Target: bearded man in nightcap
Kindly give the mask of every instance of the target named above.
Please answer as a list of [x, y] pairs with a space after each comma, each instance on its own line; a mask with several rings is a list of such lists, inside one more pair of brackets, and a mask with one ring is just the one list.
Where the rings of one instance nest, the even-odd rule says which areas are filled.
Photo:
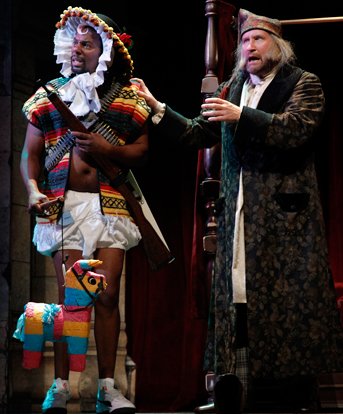
[[[200, 116], [189, 120], [166, 104], [159, 102], [149, 90], [142, 79], [135, 79], [140, 85], [139, 95], [145, 98], [153, 113], [152, 120], [163, 139], [171, 139], [194, 149], [209, 148], [220, 142], [222, 151], [220, 198], [217, 203], [218, 213], [217, 247], [212, 285], [205, 367], [217, 375], [218, 381], [215, 390], [215, 405], [218, 413], [239, 412], [243, 405], [233, 403], [243, 383], [246, 408], [253, 408], [257, 398], [272, 400], [277, 394], [262, 396], [255, 392], [262, 384], [280, 388], [278, 403], [289, 409], [314, 408], [317, 402], [316, 383], [317, 374], [343, 370], [343, 335], [340, 323], [333, 282], [329, 268], [326, 236], [314, 161], [315, 140], [324, 112], [325, 99], [319, 77], [296, 66], [292, 45], [282, 37], [281, 22], [240, 8], [237, 19], [238, 37], [235, 66], [229, 80], [222, 83], [212, 97], [205, 99]], [[226, 381], [228, 387], [220, 385], [221, 380]], [[232, 411], [234, 405], [238, 411]]]

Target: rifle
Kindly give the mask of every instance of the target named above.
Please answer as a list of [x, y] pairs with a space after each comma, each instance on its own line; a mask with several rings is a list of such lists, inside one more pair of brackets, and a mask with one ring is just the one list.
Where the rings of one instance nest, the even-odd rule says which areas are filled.
[[[143, 245], [149, 264], [152, 270], [157, 270], [164, 265], [172, 262], [174, 258], [164, 240], [159, 236], [154, 228], [144, 215], [140, 202], [138, 201], [129, 187], [130, 183], [127, 179], [128, 173], [117, 166], [111, 161], [105, 158], [97, 156], [96, 154], [90, 154], [102, 172], [109, 180], [111, 185], [119, 191], [125, 199], [133, 218], [141, 233]], [[89, 133], [88, 129], [81, 122], [71, 111], [67, 105], [60, 99], [56, 92], [47, 88], [45, 84], [38, 80], [37, 82], [43, 87], [47, 94], [48, 98], [58, 111], [71, 130], [87, 133]]]

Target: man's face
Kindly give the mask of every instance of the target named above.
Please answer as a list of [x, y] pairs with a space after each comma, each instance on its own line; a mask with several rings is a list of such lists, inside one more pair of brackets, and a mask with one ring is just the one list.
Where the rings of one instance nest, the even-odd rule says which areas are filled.
[[91, 73], [95, 72], [98, 65], [98, 60], [102, 52], [102, 44], [100, 36], [92, 29], [86, 26], [81, 26], [81, 30], [78, 30], [74, 38], [73, 43], [72, 49], [71, 64], [72, 72], [76, 74], [80, 74], [88, 72]]
[[279, 53], [271, 34], [263, 30], [255, 29], [244, 33], [241, 40], [242, 44], [242, 57], [245, 63], [245, 68], [250, 73], [262, 77], [269, 73], [277, 60]]

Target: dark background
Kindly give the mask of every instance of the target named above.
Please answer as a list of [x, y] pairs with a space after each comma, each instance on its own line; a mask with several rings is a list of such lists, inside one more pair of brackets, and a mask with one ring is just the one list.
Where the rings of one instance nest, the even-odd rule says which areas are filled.
[[[189, 273], [191, 259], [193, 212], [197, 154], [168, 145], [152, 129], [150, 159], [146, 167], [134, 172], [176, 260], [164, 270], [152, 273], [144, 262], [139, 271], [128, 263], [127, 293], [127, 313], [128, 351], [137, 365], [136, 403], [138, 410], [161, 411], [192, 409], [205, 401], [204, 376], [201, 365], [206, 329], [206, 318], [194, 318], [189, 312], [190, 300]], [[204, 50], [207, 25], [205, 14], [205, 1], [195, 0], [153, 1], [137, 2], [104, 0], [75, 2], [58, 1], [54, 2], [13, 0], [13, 35], [14, 81], [21, 71], [25, 53], [29, 53], [28, 78], [48, 80], [60, 75], [53, 54], [53, 36], [60, 13], [70, 5], [83, 7], [109, 16], [133, 36], [134, 47], [131, 53], [135, 63], [135, 76], [143, 78], [150, 89], [159, 99], [190, 118], [197, 115], [202, 98], [200, 91], [204, 70]], [[336, 231], [342, 234], [342, 227], [332, 207], [332, 199], [336, 189], [332, 182], [333, 174], [342, 178], [342, 84], [341, 79], [342, 23], [295, 25], [284, 26], [284, 37], [293, 42], [300, 66], [320, 76], [327, 99], [327, 110], [318, 157], [318, 172], [329, 236]], [[256, 13], [280, 19], [297, 19], [338, 16], [343, 16], [342, 3], [328, 1], [315, 4], [311, 1], [290, 0], [286, 2], [258, 0], [231, 2], [237, 10], [241, 7]], [[336, 280], [343, 281], [342, 248], [336, 241], [330, 243], [333, 270]], [[137, 248], [133, 255], [128, 255], [128, 260], [140, 260], [143, 253]], [[328, 132], [334, 127], [338, 138], [333, 143]]]

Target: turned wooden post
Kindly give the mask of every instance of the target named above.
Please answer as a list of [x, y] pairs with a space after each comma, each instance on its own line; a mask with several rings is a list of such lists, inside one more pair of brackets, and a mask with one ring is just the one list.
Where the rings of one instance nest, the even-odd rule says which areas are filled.
[[[213, 147], [203, 150], [203, 163], [205, 178], [200, 184], [205, 205], [206, 217], [206, 224], [205, 233], [203, 237], [203, 250], [210, 256], [208, 262], [208, 267], [209, 281], [211, 277], [213, 256], [216, 250], [216, 234], [217, 224], [215, 202], [218, 197], [220, 181], [220, 143]], [[206, 72], [202, 82], [201, 92], [204, 99], [213, 95], [219, 84], [216, 72], [218, 61], [217, 23], [218, 4], [217, 0], [206, 0], [205, 9], [205, 15], [208, 19], [208, 25], [205, 48], [205, 68]]]
[[[221, 144], [219, 143], [211, 148], [199, 150], [198, 157], [194, 220], [193, 245], [191, 269], [192, 297], [192, 312], [195, 317], [207, 319], [209, 306], [213, 267], [216, 250], [217, 219], [216, 204], [219, 194], [221, 170]], [[211, 97], [223, 79], [229, 79], [232, 67], [232, 52], [234, 48], [235, 39], [233, 27], [233, 15], [235, 7], [223, 0], [206, 0], [205, 14], [208, 20], [208, 25], [205, 48], [205, 74], [202, 81], [201, 90], [203, 99]]]
[[[231, 58], [232, 50], [223, 50], [220, 39], [220, 35], [223, 31], [220, 25], [224, 25], [224, 29], [226, 34], [230, 35], [232, 21], [235, 7], [225, 1], [219, 0], [206, 0], [205, 9], [205, 15], [208, 19], [208, 25], [205, 48], [205, 75], [202, 81], [201, 93], [204, 99], [213, 95], [222, 79], [227, 63], [231, 64]], [[208, 280], [211, 280], [213, 261], [216, 250], [216, 234], [217, 230], [216, 207], [215, 203], [218, 198], [220, 183], [221, 155], [221, 145], [218, 144], [211, 148], [203, 150], [203, 160], [204, 178], [200, 185], [203, 195], [206, 214], [206, 220], [205, 233], [203, 237], [203, 249], [207, 256], [208, 261], [207, 266], [208, 276]], [[231, 46], [233, 42], [226, 40], [223, 44]], [[228, 78], [231, 73], [224, 73], [224, 77]], [[221, 70], [217, 66], [221, 64]]]

